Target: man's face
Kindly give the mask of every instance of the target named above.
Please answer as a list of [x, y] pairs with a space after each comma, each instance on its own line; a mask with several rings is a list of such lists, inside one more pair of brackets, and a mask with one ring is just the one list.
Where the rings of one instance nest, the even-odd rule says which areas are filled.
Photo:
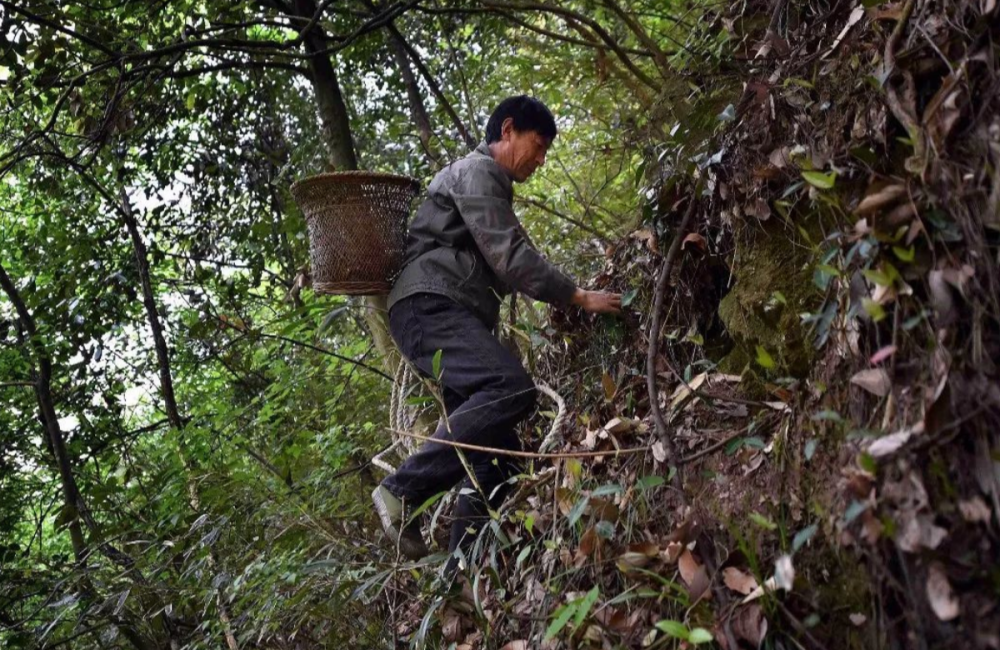
[[534, 131], [518, 131], [504, 124], [510, 130], [504, 134], [509, 136], [509, 153], [507, 158], [514, 179], [519, 182], [524, 182], [539, 168], [545, 163], [546, 154], [552, 142]]

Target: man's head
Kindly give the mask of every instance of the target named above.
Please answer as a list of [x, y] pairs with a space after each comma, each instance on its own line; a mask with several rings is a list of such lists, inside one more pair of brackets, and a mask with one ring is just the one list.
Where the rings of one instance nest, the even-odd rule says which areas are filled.
[[538, 168], [544, 164], [546, 153], [557, 133], [557, 129], [553, 115], [545, 105], [535, 98], [524, 95], [519, 95], [503, 100], [492, 113], [486, 128], [486, 142], [489, 146], [494, 160], [509, 171], [516, 181], [523, 182]]

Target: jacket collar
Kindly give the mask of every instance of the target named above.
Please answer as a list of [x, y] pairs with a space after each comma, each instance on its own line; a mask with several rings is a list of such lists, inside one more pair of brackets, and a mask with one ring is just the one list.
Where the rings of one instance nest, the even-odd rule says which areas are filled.
[[[489, 158], [493, 159], [488, 143], [484, 140], [475, 148], [474, 153], [480, 154]], [[497, 162], [497, 166], [503, 170], [508, 179], [512, 182], [515, 180], [513, 175], [505, 168]]]

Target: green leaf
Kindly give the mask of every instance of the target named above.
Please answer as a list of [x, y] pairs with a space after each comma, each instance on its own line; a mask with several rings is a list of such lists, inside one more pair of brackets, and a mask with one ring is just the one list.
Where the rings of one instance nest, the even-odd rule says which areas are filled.
[[440, 380], [441, 374], [441, 359], [443, 351], [444, 350], [438, 349], [435, 353], [432, 359], [432, 372], [435, 379]]
[[894, 246], [891, 248], [898, 259], [903, 262], [909, 263], [914, 261], [915, 257], [915, 247], [911, 246], [908, 248], [903, 248], [898, 246]]
[[748, 517], [757, 525], [767, 530], [775, 530], [779, 527], [774, 522], [760, 514], [755, 512], [751, 512]]
[[687, 628], [683, 623], [673, 620], [661, 620], [655, 624], [655, 627], [672, 637], [688, 640], [689, 632]]
[[886, 318], [886, 312], [880, 304], [869, 298], [862, 298], [862, 306], [866, 313], [871, 317], [874, 322], [879, 322]]
[[598, 586], [594, 586], [580, 601], [577, 608], [574, 619], [574, 627], [579, 629], [587, 615], [599, 597], [599, 590]]
[[407, 523], [408, 523], [414, 520], [431, 507], [438, 501], [445, 496], [446, 492], [441, 492], [429, 498], [416, 509], [411, 515]]
[[652, 476], [646, 476], [639, 479], [636, 483], [636, 488], [643, 491], [650, 490], [663, 485], [665, 483], [665, 479], [661, 476], [654, 475]]
[[837, 175], [836, 172], [831, 172], [825, 173], [813, 171], [803, 171], [802, 174], [803, 178], [811, 185], [819, 189], [831, 189], [834, 187]]
[[622, 295], [621, 302], [621, 307], [628, 307], [634, 300], [638, 293], [638, 289], [632, 288], [627, 291]]
[[844, 519], [845, 523], [849, 523], [854, 520], [869, 508], [869, 504], [867, 502], [853, 501], [846, 510], [844, 514]]
[[879, 271], [871, 269], [866, 269], [862, 271], [862, 275], [874, 283], [881, 286], [891, 286], [892, 283], [892, 279], [889, 274]]
[[756, 348], [757, 355], [756, 362], [762, 367], [769, 370], [773, 370], [775, 367], [775, 361], [763, 346], [758, 345]]
[[800, 531], [793, 537], [792, 548], [793, 553], [796, 552], [811, 539], [816, 532], [818, 527], [816, 524], [808, 526]]
[[543, 641], [547, 641], [555, 637], [566, 625], [576, 611], [579, 601], [573, 601], [562, 606], [556, 610], [554, 619], [547, 629], [545, 633]]
[[710, 631], [700, 627], [698, 628], [694, 628], [689, 632], [688, 640], [692, 645], [699, 645], [714, 641], [714, 637]]
[[618, 484], [607, 484], [598, 488], [591, 493], [595, 497], [619, 494], [623, 491], [623, 487]]
[[567, 515], [567, 519], [570, 526], [575, 525], [582, 515], [589, 501], [589, 497], [583, 497], [577, 502]]
[[828, 409], [824, 409], [812, 415], [810, 420], [817, 421], [831, 421], [841, 423], [845, 422], [843, 418], [838, 412]]
[[807, 461], [811, 460], [814, 455], [818, 445], [818, 439], [813, 438], [806, 441], [804, 452], [806, 462]]

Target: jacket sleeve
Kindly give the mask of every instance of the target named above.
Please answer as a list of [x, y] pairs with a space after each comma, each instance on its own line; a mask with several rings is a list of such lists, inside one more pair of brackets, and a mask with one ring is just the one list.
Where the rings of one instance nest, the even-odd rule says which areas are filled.
[[467, 168], [449, 192], [481, 253], [498, 278], [510, 287], [541, 301], [560, 306], [567, 306], [576, 290], [576, 284], [541, 255], [529, 242], [512, 208], [510, 195], [500, 175], [504, 172], [492, 164], [478, 163]]

